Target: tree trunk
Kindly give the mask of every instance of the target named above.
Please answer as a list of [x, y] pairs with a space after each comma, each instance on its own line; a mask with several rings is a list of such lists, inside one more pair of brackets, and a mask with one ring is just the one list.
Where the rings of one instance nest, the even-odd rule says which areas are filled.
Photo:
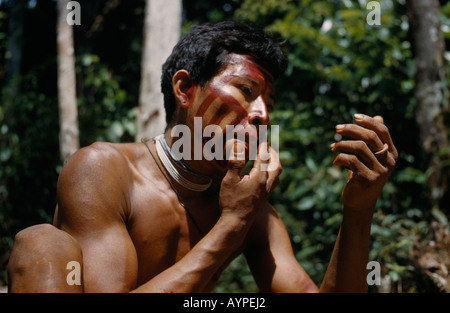
[[449, 175], [448, 167], [443, 166], [443, 159], [448, 157], [448, 144], [447, 131], [444, 121], [444, 114], [448, 113], [449, 104], [448, 91], [445, 81], [447, 76], [444, 56], [445, 44], [440, 28], [439, 9], [439, 0], [409, 0], [407, 3], [408, 15], [411, 27], [416, 68], [415, 83], [415, 96], [417, 103], [416, 119], [420, 130], [420, 139], [424, 151], [430, 155], [430, 167], [431, 171], [428, 182], [430, 196], [433, 206], [438, 207], [447, 211], [449, 204], [442, 201], [447, 191], [447, 182]]
[[67, 15], [70, 11], [66, 8], [70, 0], [58, 0], [57, 3], [58, 16], [57, 21], [57, 42], [58, 64], [58, 94], [59, 110], [60, 132], [60, 157], [63, 163], [75, 152], [79, 149], [79, 140], [78, 117], [76, 97], [76, 89], [75, 66], [74, 54], [73, 31], [73, 26], [67, 23]]
[[165, 127], [165, 115], [163, 99], [160, 86], [161, 68], [166, 59], [170, 54], [180, 35], [182, 3], [181, 0], [147, 0], [146, 3], [144, 28], [143, 33], [143, 48], [141, 68], [141, 80], [139, 100], [139, 108], [137, 114], [137, 122], [138, 128], [136, 137], [136, 141], [140, 141], [144, 138], [150, 138], [162, 133]]

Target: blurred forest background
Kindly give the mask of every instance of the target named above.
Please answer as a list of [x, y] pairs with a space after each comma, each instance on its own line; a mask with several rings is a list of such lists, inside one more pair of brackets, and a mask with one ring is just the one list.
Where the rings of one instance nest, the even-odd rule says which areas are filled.
[[[189, 0], [182, 3], [180, 32], [184, 33], [195, 24], [208, 21], [238, 20], [258, 25], [285, 38], [284, 48], [290, 60], [289, 68], [277, 85], [277, 103], [271, 117], [272, 123], [280, 126], [280, 155], [283, 166], [281, 184], [271, 196], [271, 200], [287, 226], [297, 258], [316, 283], [320, 286], [342, 218], [340, 194], [346, 181], [346, 170], [332, 165], [333, 155], [328, 149], [335, 139], [335, 124], [350, 122], [355, 112], [384, 116], [400, 155], [397, 167], [379, 199], [373, 221], [370, 259], [381, 264], [382, 285], [369, 287], [370, 292], [417, 292], [450, 291], [450, 238], [448, 234], [450, 211], [449, 185], [450, 148], [448, 144], [449, 120], [450, 4], [443, 0], [380, 0], [380, 25], [368, 23], [372, 10], [367, 7], [368, 1], [339, 0]], [[62, 166], [59, 138], [61, 120], [58, 96], [57, 0], [0, 0], [0, 255], [0, 285], [6, 285], [6, 268], [15, 233], [28, 226], [51, 221], [56, 202], [56, 182]], [[73, 25], [76, 105], [80, 147], [99, 141], [129, 142], [138, 137], [139, 100], [143, 60], [152, 56], [143, 52], [145, 7], [151, 0], [81, 0], [81, 25]], [[215, 292], [253, 292], [258, 291], [243, 257], [238, 257], [222, 275]]]

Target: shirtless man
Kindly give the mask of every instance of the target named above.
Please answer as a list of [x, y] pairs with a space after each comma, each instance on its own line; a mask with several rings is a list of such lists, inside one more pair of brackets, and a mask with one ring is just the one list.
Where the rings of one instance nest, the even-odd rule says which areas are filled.
[[[216, 124], [225, 136], [226, 125], [240, 125], [249, 130], [245, 143], [235, 138], [224, 142], [224, 154], [231, 145], [230, 156], [245, 152], [248, 160], [249, 138], [259, 136], [255, 126], [269, 125], [269, 111], [274, 105], [274, 81], [285, 70], [286, 58], [277, 45], [261, 31], [231, 22], [198, 26], [180, 40], [163, 67], [162, 88], [164, 95], [168, 125], [163, 137], [139, 143], [114, 144], [110, 143], [95, 143], [76, 152], [65, 165], [58, 180], [58, 202], [53, 225], [45, 224], [30, 227], [17, 234], [8, 267], [10, 292], [208, 292], [213, 288], [221, 272], [238, 254], [244, 253], [259, 289], [264, 292], [365, 292], [371, 220], [377, 199], [395, 164], [398, 155], [387, 128], [379, 117], [355, 115], [355, 123], [337, 125], [336, 132], [350, 139], [337, 142], [330, 147], [337, 155], [333, 163], [350, 169], [348, 182], [343, 191], [343, 220], [326, 274], [319, 290], [295, 258], [289, 237], [281, 220], [266, 198], [277, 185], [281, 167], [276, 152], [265, 143], [260, 144], [257, 156], [250, 173], [242, 175], [246, 160], [216, 160], [188, 158], [177, 160], [170, 149], [180, 138], [172, 135], [172, 129], [183, 124], [194, 133], [194, 118], [201, 117], [202, 129]], [[66, 265], [73, 260], [82, 266], [82, 284], [69, 285], [66, 280], [69, 271]], [[270, 171], [264, 170], [263, 165], [271, 167]]]

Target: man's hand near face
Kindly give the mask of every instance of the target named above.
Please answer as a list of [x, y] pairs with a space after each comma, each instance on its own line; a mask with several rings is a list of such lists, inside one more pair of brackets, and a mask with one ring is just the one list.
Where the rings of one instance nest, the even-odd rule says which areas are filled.
[[[258, 155], [249, 174], [242, 176], [242, 172], [246, 163], [244, 159], [236, 157], [234, 159], [229, 159], [229, 168], [222, 182], [219, 197], [219, 204], [222, 211], [222, 217], [233, 217], [238, 221], [252, 224], [254, 219], [266, 202], [268, 197], [273, 190], [279, 183], [278, 177], [281, 172], [281, 165], [278, 157], [276, 151], [270, 148], [267, 143], [261, 143], [258, 150]], [[241, 142], [236, 142], [234, 150], [237, 154], [244, 153], [245, 146]], [[232, 154], [233, 149], [230, 149]], [[266, 170], [271, 168], [271, 171]]]

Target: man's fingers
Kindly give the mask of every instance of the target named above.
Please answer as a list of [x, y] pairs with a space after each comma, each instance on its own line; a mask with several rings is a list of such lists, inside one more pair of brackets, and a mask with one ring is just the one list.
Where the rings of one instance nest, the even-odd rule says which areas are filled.
[[377, 115], [377, 116], [372, 117], [378, 122], [382, 124], [384, 124], [384, 120], [382, 116]]
[[371, 179], [373, 175], [373, 171], [372, 171], [364, 164], [360, 161], [356, 155], [350, 154], [341, 153], [333, 160], [333, 164], [343, 166], [352, 171], [352, 175], [355, 174], [358, 176], [363, 177], [370, 180]]
[[377, 133], [373, 130], [359, 125], [353, 124], [342, 124], [336, 126], [336, 132], [342, 136], [349, 137], [356, 140], [360, 140], [364, 141], [373, 152], [380, 151], [383, 147], [383, 143]]
[[383, 166], [375, 156], [373, 152], [369, 148], [365, 142], [360, 140], [348, 140], [346, 141], [342, 141], [335, 143], [331, 144], [331, 151], [339, 153], [354, 154], [369, 168], [375, 169]]
[[[355, 114], [354, 118], [356, 123], [375, 132], [381, 140], [383, 144], [388, 144], [388, 152], [392, 153], [392, 157], [396, 160], [398, 157], [398, 153], [392, 140], [388, 127], [384, 125], [384, 119], [380, 116], [371, 117], [363, 114]], [[379, 148], [373, 152], [378, 152], [385, 148], [383, 145], [382, 147], [377, 147]]]
[[280, 183], [279, 176], [281, 174], [282, 170], [281, 162], [280, 161], [279, 156], [276, 150], [270, 147], [270, 160], [268, 164], [266, 164], [268, 168], [264, 169], [268, 174], [267, 182], [266, 187], [268, 193], [270, 194], [279, 184]]
[[232, 172], [235, 175], [240, 176], [245, 166], [245, 160], [230, 160], [229, 163], [228, 172]]
[[228, 162], [228, 170], [226, 175], [224, 179], [232, 179], [235, 181], [239, 181], [243, 170], [246, 164], [245, 159], [245, 146], [242, 142], [233, 140], [226, 143], [226, 147], [228, 152], [227, 158]]
[[[356, 124], [344, 124], [336, 126], [336, 133], [349, 137], [353, 139], [365, 141], [371, 150], [375, 153], [381, 154], [381, 159], [393, 159], [394, 161], [398, 158], [398, 154], [391, 137], [388, 129], [384, 124], [384, 119], [380, 116], [371, 117], [363, 114], [355, 114], [354, 117]], [[382, 153], [385, 153], [386, 143], [388, 147], [388, 151], [391, 153], [390, 157], [383, 157]]]
[[278, 177], [281, 172], [281, 165], [277, 153], [269, 146], [267, 142], [261, 143], [258, 148], [257, 156], [249, 173], [243, 177], [241, 175], [246, 163], [245, 159], [241, 160], [236, 156], [240, 153], [245, 154], [245, 145], [236, 141], [227, 144], [234, 145], [234, 150], [229, 147], [230, 153], [229, 152], [228, 170], [224, 178], [223, 182], [227, 183], [236, 184], [240, 182], [245, 183], [255, 184], [263, 187], [269, 195], [279, 183], [279, 179]]
[[[333, 145], [336, 147], [333, 151], [348, 154], [352, 154], [356, 156], [368, 167], [372, 170], [379, 170], [384, 171], [387, 169], [392, 170], [395, 166], [398, 154], [390, 135], [389, 130], [384, 124], [384, 119], [380, 116], [371, 117], [363, 114], [355, 114], [354, 117], [356, 124], [344, 124], [336, 126], [336, 133], [354, 140], [344, 140]], [[363, 142], [367, 145], [368, 149], [365, 148]]]
[[259, 144], [258, 154], [257, 158], [252, 169], [249, 174], [249, 176], [254, 177], [256, 176], [259, 177], [261, 183], [264, 183], [266, 188], [267, 194], [270, 194], [276, 187], [279, 183], [279, 176], [282, 170], [280, 161], [277, 152], [269, 146], [270, 145], [266, 142]]
[[271, 159], [270, 148], [267, 142], [262, 142], [259, 146], [257, 156], [253, 165], [253, 167], [250, 172], [249, 175], [255, 175], [255, 173], [262, 172], [267, 172], [267, 169]]

